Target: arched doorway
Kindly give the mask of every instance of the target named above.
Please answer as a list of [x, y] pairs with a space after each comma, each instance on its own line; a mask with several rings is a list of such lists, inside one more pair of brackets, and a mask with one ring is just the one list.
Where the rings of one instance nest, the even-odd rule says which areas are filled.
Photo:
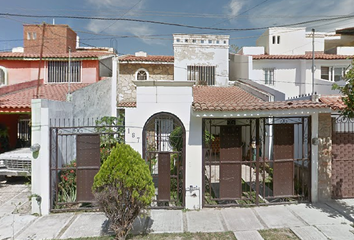
[[184, 188], [185, 164], [185, 129], [181, 121], [173, 114], [164, 112], [160, 112], [150, 117], [145, 124], [143, 131], [143, 156], [145, 160], [149, 165], [155, 186], [156, 190], [156, 196], [151, 207], [154, 208], [184, 208], [184, 198], [185, 192]]

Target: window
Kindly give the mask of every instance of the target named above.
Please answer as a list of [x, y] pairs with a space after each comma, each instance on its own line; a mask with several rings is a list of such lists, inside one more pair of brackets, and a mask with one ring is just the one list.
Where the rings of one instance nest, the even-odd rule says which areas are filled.
[[194, 39], [191, 41], [194, 43], [196, 43], [196, 40]]
[[139, 69], [136, 73], [136, 78], [134, 79], [139, 80], [148, 80], [149, 76], [148, 72], [146, 71], [148, 70], [143, 69]]
[[180, 42], [180, 39], [176, 39], [176, 42]]
[[275, 44], [276, 42], [276, 37], [274, 35], [272, 38], [272, 43]]
[[48, 64], [48, 83], [53, 83], [74, 82], [81, 82], [81, 62], [79, 61], [73, 61], [70, 63], [71, 67], [71, 74], [69, 74], [69, 63], [65, 61], [49, 61]]
[[219, 44], [220, 43], [218, 39], [216, 42], [216, 44]]
[[321, 79], [324, 79], [329, 80], [329, 67], [321, 67]]
[[215, 85], [215, 66], [188, 66], [187, 69], [187, 80], [196, 81], [197, 81], [197, 84], [204, 85]]
[[27, 40], [31, 40], [31, 33], [29, 32], [27, 32]]
[[275, 44], [280, 44], [280, 36], [272, 36], [272, 43]]
[[204, 40], [201, 40], [201, 43], [204, 43]]
[[265, 84], [270, 85], [274, 85], [274, 69], [264, 69], [264, 74]]
[[5, 68], [0, 66], [0, 86], [7, 85], [7, 72]]
[[185, 43], [188, 43], [188, 39], [185, 39]]
[[19, 119], [17, 126], [17, 147], [29, 147], [31, 142], [31, 134], [30, 119]]
[[212, 40], [208, 40], [208, 43], [211, 44], [212, 42]]
[[36, 32], [33, 32], [32, 35], [32, 39], [35, 40], [37, 36]]
[[280, 36], [277, 36], [277, 44], [280, 44]]
[[345, 67], [335, 67], [321, 66], [321, 79], [323, 79], [333, 81], [340, 81], [344, 79], [344, 77], [346, 69]]

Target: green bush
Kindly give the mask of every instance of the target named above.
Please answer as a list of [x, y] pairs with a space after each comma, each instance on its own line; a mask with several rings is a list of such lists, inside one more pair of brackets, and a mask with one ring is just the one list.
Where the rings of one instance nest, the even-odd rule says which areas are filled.
[[112, 150], [106, 161], [104, 161], [99, 171], [94, 178], [94, 181], [92, 189], [96, 199], [100, 207], [105, 213], [111, 224], [111, 228], [116, 234], [116, 239], [125, 239], [125, 238], [132, 226], [132, 223], [139, 214], [141, 210], [150, 204], [154, 195], [155, 191], [150, 172], [148, 166], [138, 152], [134, 151], [129, 145], [123, 144], [118, 144]]

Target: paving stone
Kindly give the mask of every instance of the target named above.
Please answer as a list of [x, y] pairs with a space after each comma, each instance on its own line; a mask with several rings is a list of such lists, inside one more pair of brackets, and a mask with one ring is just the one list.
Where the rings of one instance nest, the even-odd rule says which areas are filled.
[[238, 231], [257, 230], [262, 229], [264, 228], [254, 213], [251, 208], [230, 208], [228, 209], [223, 209], [221, 210], [222, 216], [223, 216], [228, 230], [231, 231]]
[[302, 227], [294, 227], [290, 229], [302, 240], [327, 240], [327, 237], [323, 234], [316, 228], [312, 226], [306, 226]]
[[286, 228], [298, 226], [305, 226], [305, 223], [300, 220], [285, 207], [281, 205], [276, 205], [278, 206], [258, 207], [254, 208], [254, 209], [262, 219], [265, 224], [270, 228]]
[[7, 215], [0, 219], [0, 239], [11, 239], [20, 232], [28, 226], [33, 221], [38, 217], [36, 217], [31, 215], [27, 215], [11, 214], [12, 215]]
[[260, 235], [258, 231], [241, 231], [237, 232], [234, 232], [234, 234], [237, 239], [238, 240], [251, 240], [249, 239], [256, 240], [263, 240], [262, 236]]
[[350, 225], [342, 224], [344, 225], [318, 225], [316, 226], [319, 230], [320, 231], [330, 239], [341, 240], [347, 240], [354, 239], [354, 235], [352, 231], [354, 230]]
[[187, 230], [185, 231], [192, 232], [220, 232], [224, 231], [221, 220], [219, 215], [220, 211], [218, 210], [210, 209], [206, 209], [204, 210], [198, 211], [194, 211], [186, 212], [187, 224]]
[[151, 210], [151, 220], [152, 231], [155, 233], [179, 233], [183, 232], [183, 220], [182, 211], [180, 210]]
[[340, 224], [344, 224], [342, 223], [350, 224], [350, 222], [336, 211], [334, 209], [330, 208], [325, 204], [314, 204], [316, 205], [308, 204], [299, 204], [295, 205], [288, 205], [287, 208], [289, 209], [310, 225], [319, 225]]
[[103, 213], [83, 213], [85, 214], [80, 214], [72, 223], [60, 238], [63, 239], [71, 238], [92, 237], [97, 237], [103, 235], [102, 230], [104, 229], [105, 225], [107, 219]]
[[71, 213], [66, 213], [64, 214], [53, 214], [45, 216], [39, 218], [25, 229], [22, 233], [19, 234], [19, 236], [15, 236], [15, 240], [42, 239], [55, 239], [63, 228], [67, 225], [71, 218], [75, 216]]

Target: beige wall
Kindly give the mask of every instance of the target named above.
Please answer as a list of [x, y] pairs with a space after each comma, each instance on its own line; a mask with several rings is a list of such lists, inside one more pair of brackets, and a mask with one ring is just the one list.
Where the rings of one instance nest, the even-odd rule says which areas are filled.
[[149, 75], [149, 80], [173, 80], [174, 72], [174, 67], [173, 63], [169, 64], [148, 64], [126, 63], [120, 63], [119, 68], [119, 77], [117, 87], [117, 91], [118, 97], [117, 95], [118, 102], [136, 102], [136, 87], [132, 81], [135, 80], [135, 76], [136, 72], [140, 69], [144, 69], [148, 71]]
[[331, 113], [325, 113], [323, 114], [319, 114], [319, 129], [318, 133], [319, 139], [318, 152], [318, 189], [319, 195], [318, 193], [319, 200], [326, 200], [331, 198], [331, 178], [332, 168], [331, 163], [332, 155], [331, 151], [332, 149], [331, 132], [332, 134]]

